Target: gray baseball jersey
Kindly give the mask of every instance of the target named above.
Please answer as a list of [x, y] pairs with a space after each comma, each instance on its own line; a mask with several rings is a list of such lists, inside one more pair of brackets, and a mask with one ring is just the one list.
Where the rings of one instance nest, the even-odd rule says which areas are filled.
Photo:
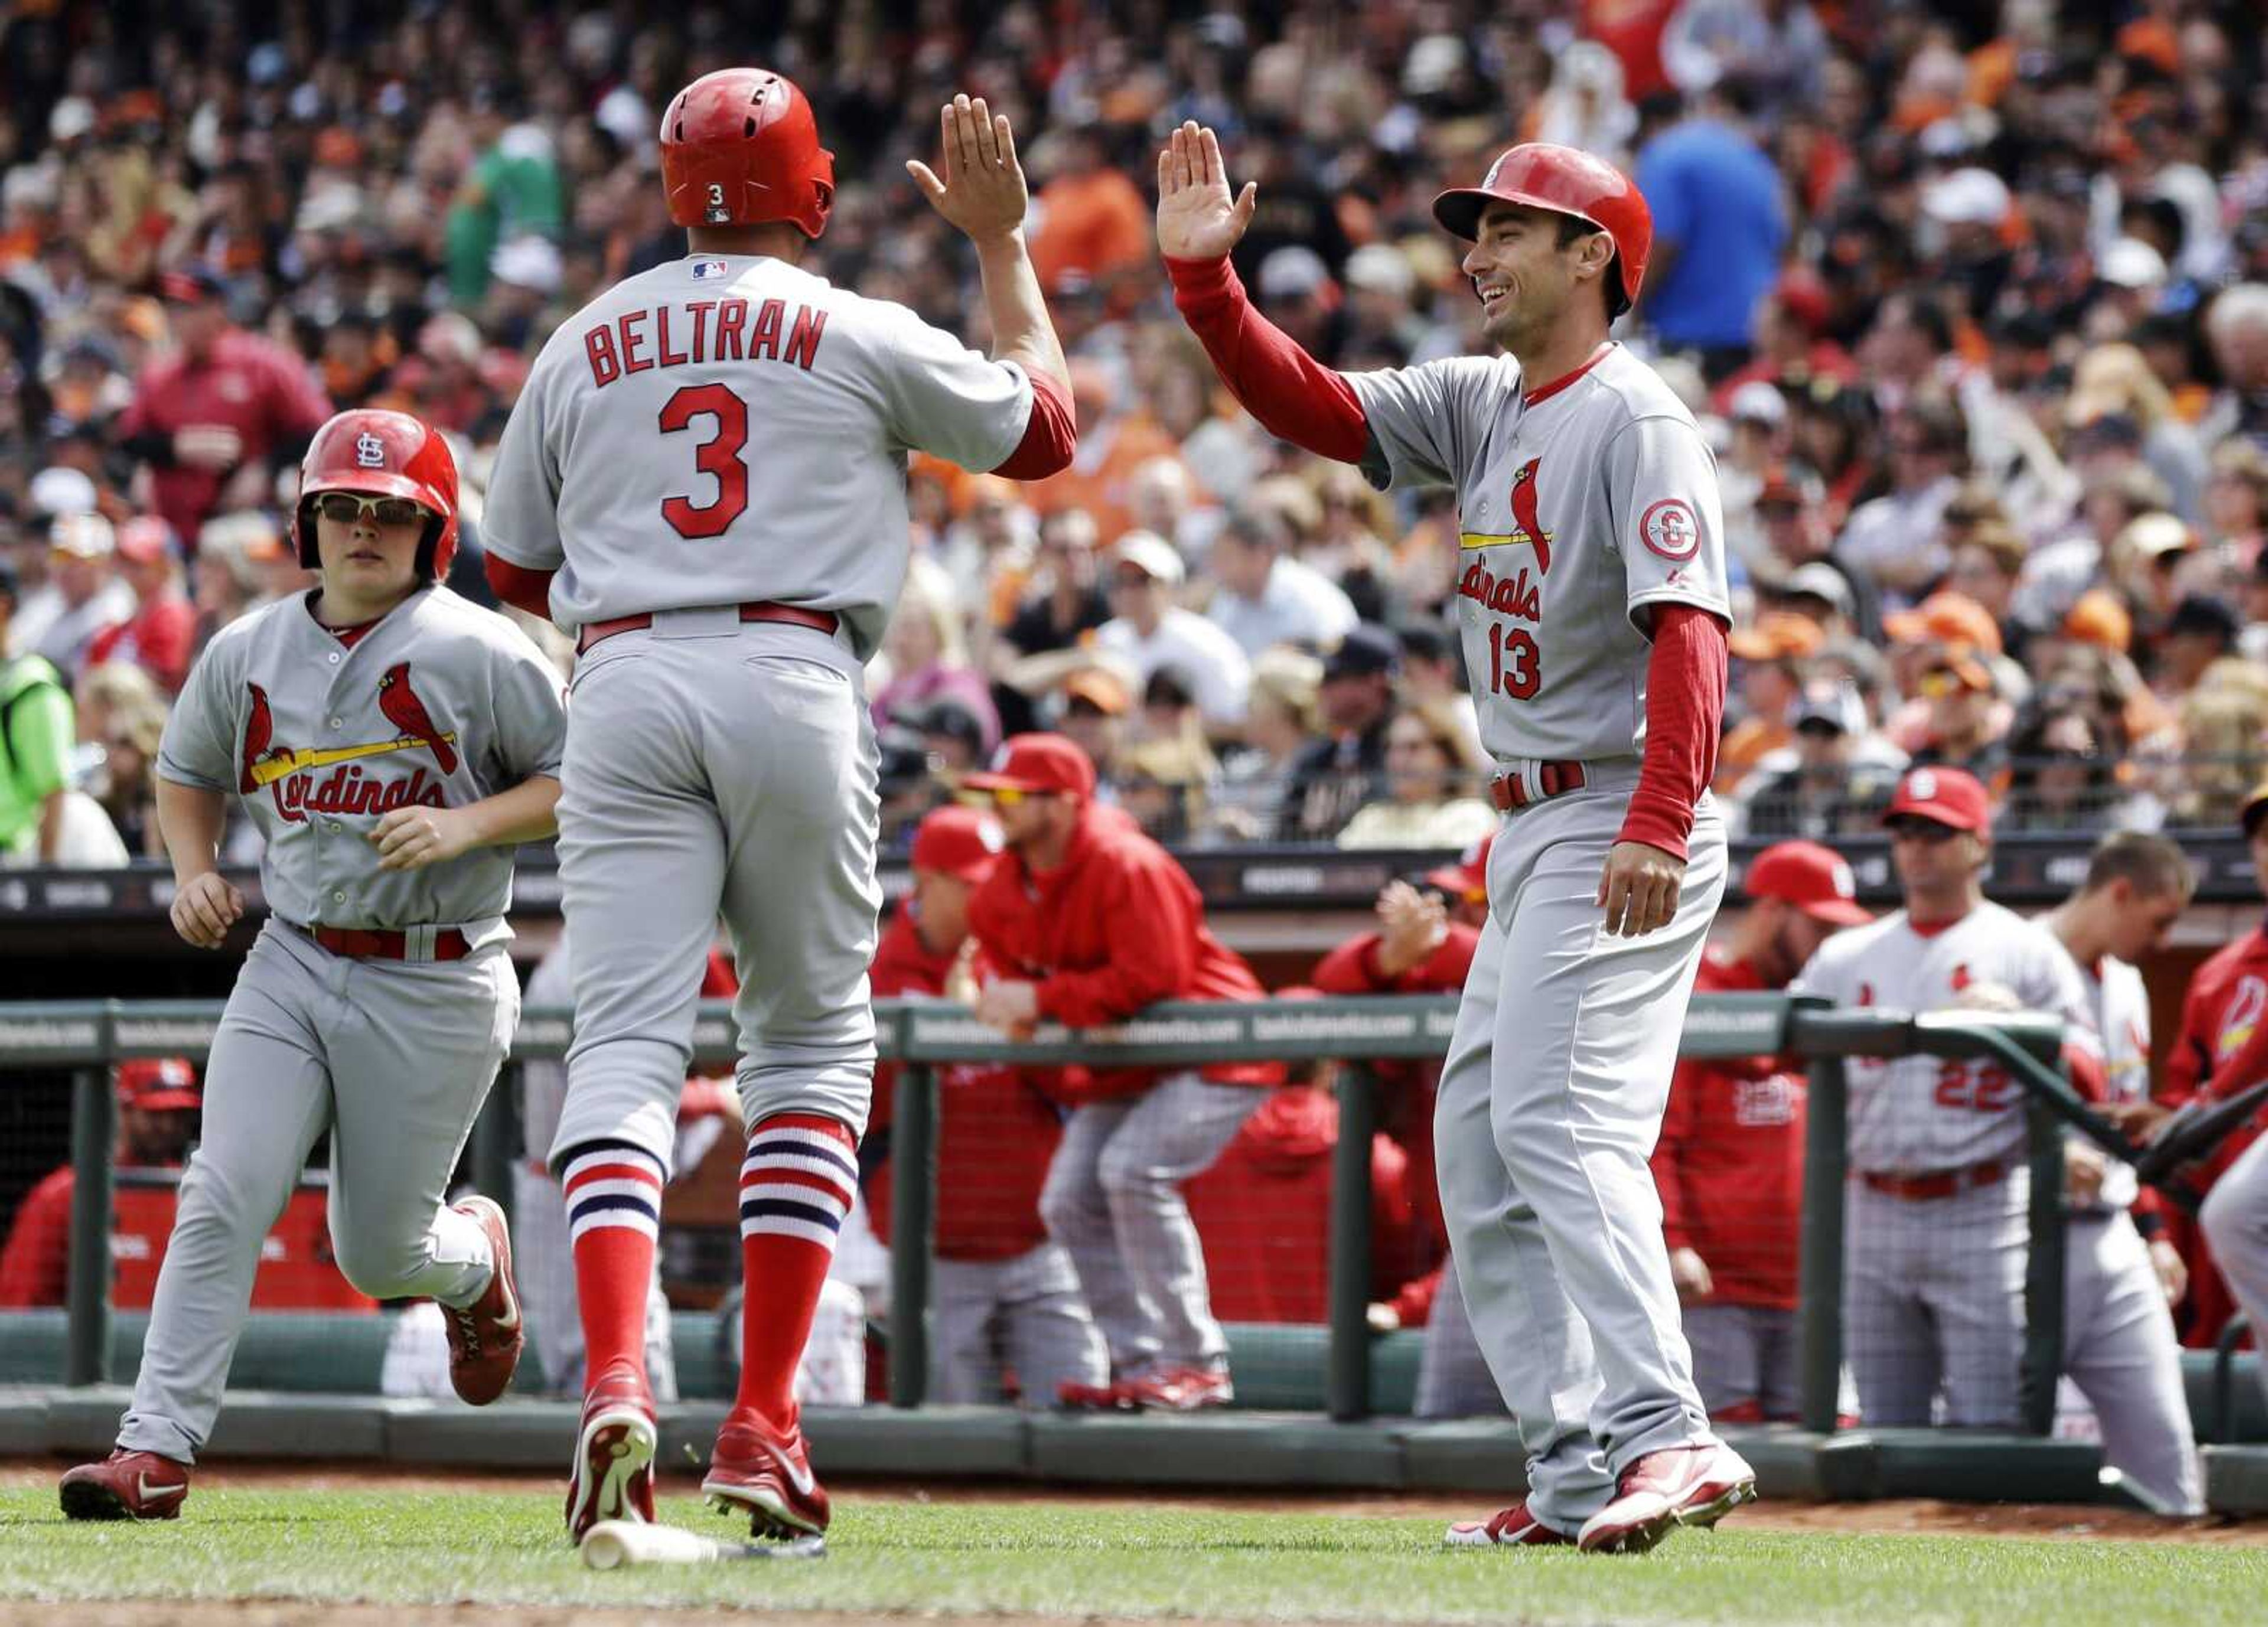
[[[2131, 964], [2106, 954], [2095, 967], [2077, 967], [2093, 1012], [2102, 1050], [2107, 1101], [2115, 1103], [2139, 1103], [2149, 1100], [2152, 1035], [2148, 993], [2139, 970]], [[2132, 1165], [2112, 1159], [2105, 1172], [2096, 1203], [2099, 1208], [2118, 1211], [2130, 1209], [2140, 1193]]]
[[[2069, 1042], [2084, 1050], [2100, 1051], [2095, 1015], [2076, 968], [2052, 933], [1997, 904], [1984, 902], [1943, 930], [1917, 931], [1903, 910], [1837, 934], [1821, 946], [1793, 984], [1793, 991], [1826, 995], [1840, 1004], [1918, 1012], [1957, 1007], [1972, 984], [1998, 984], [2012, 991], [2026, 1008], [2062, 1019]], [[1853, 1058], [1849, 1064], [1851, 1162], [1860, 1172], [1913, 1173], [1959, 1168], [1996, 1159], [2020, 1160], [2025, 1141], [2024, 1094], [1995, 1064], [1915, 1056], [1894, 1059]]]
[[1686, 408], [1653, 371], [1613, 343], [1571, 378], [1525, 395], [1519, 362], [1510, 357], [1449, 358], [1408, 369], [1349, 374], [1369, 424], [1373, 445], [1363, 469], [1374, 483], [1452, 484], [1462, 519], [1458, 607], [1484, 747], [1499, 761], [1625, 758], [1643, 750], [1647, 652], [1641, 612], [1653, 603], [1684, 602], [1730, 617], [1714, 460]]
[[565, 743], [563, 685], [535, 644], [507, 620], [437, 585], [414, 593], [350, 645], [314, 619], [313, 593], [286, 597], [224, 629], [200, 656], [168, 720], [159, 750], [159, 776], [184, 785], [236, 793], [265, 839], [261, 880], [270, 910], [289, 923], [354, 928], [467, 927], [474, 946], [505, 938], [514, 854], [510, 847], [485, 847], [412, 872], [383, 872], [368, 836], [383, 814], [405, 806], [464, 806], [537, 776], [559, 777]]
[[866, 298], [770, 257], [695, 255], [623, 281], [561, 326], [543, 349], [506, 426], [488, 489], [482, 541], [498, 556], [526, 568], [557, 571], [550, 598], [554, 621], [569, 626], [664, 609], [767, 600], [836, 612], [847, 622], [861, 658], [876, 648], [908, 568], [907, 452], [919, 449], [976, 471], [995, 468], [1016, 450], [1028, 424], [1032, 387], [1020, 366], [987, 358], [895, 304]]

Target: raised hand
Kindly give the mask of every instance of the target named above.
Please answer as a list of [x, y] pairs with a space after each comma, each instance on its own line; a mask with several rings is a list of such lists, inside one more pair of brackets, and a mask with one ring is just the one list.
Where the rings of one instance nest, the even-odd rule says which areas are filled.
[[1256, 183], [1248, 182], [1233, 198], [1215, 133], [1191, 121], [1174, 130], [1158, 160], [1157, 232], [1161, 254], [1174, 259], [1217, 259], [1228, 254], [1243, 237], [1256, 208]]
[[940, 109], [940, 174], [917, 160], [907, 160], [906, 170], [932, 207], [950, 224], [976, 241], [1009, 235], [1021, 227], [1027, 210], [1028, 192], [1007, 117], [991, 113], [985, 100], [961, 94]]

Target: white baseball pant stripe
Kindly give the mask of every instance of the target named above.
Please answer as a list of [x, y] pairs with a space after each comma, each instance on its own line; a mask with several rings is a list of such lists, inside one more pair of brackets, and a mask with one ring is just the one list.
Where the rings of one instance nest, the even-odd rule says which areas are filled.
[[1200, 1366], [1226, 1357], [1226, 1341], [1211, 1311], [1201, 1242], [1181, 1190], [1182, 1183], [1210, 1167], [1269, 1093], [1265, 1088], [1213, 1084], [1191, 1071], [1167, 1075], [1139, 1097], [1082, 1106], [1071, 1113], [1043, 1185], [1039, 1206], [1050, 1237], [1068, 1250], [1094, 1321], [1103, 1333], [1115, 1371], [1123, 1377], [1149, 1367]]
[[576, 1025], [554, 1158], [587, 1141], [626, 1139], [671, 1167], [678, 1100], [689, 1066], [701, 974], [721, 910], [738, 963], [739, 1092], [747, 1125], [784, 1112], [820, 1113], [864, 1132], [876, 1045], [866, 973], [876, 942], [877, 747], [856, 661], [838, 639], [808, 629], [739, 622], [732, 608], [661, 613], [652, 629], [615, 635], [585, 655], [573, 682], [559, 816], [563, 910], [571, 944]]
[[1490, 853], [1489, 913], [1469, 976], [1436, 1101], [1437, 1169], [1454, 1261], [1473, 1329], [1528, 1450], [1529, 1506], [1544, 1522], [1572, 1531], [1606, 1504], [1620, 1471], [1647, 1452], [1714, 1441], [1691, 1377], [1650, 1167], [1698, 960], [1726, 883], [1727, 850], [1721, 819], [1706, 796], [1697, 809], [1680, 902], [1670, 924], [1640, 939], [1609, 937], [1595, 893], [1636, 778], [1634, 766], [1509, 815]]
[[430, 1297], [452, 1305], [468, 1304], [486, 1289], [494, 1265], [484, 1230], [444, 1204], [450, 1176], [518, 1024], [519, 985], [502, 946], [454, 963], [358, 961], [330, 954], [298, 931], [270, 920], [258, 937], [228, 1002], [208, 1061], [201, 1141], [185, 1172], [132, 1401], [118, 1437], [120, 1446], [189, 1461], [209, 1437], [248, 1305], [261, 1241], [284, 1209], [315, 1141], [331, 1132], [329, 1229], [339, 1269], [359, 1291], [378, 1299]]

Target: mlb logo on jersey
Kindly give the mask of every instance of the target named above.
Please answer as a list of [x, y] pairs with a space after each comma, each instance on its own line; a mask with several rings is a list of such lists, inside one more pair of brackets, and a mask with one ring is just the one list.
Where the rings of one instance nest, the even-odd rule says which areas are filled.
[[692, 262], [691, 276], [695, 281], [704, 281], [718, 279], [726, 276], [729, 271], [728, 262], [722, 260], [702, 260]]
[[357, 437], [356, 443], [356, 460], [357, 467], [367, 469], [381, 468], [385, 467], [385, 445], [382, 439], [372, 433], [365, 432]]

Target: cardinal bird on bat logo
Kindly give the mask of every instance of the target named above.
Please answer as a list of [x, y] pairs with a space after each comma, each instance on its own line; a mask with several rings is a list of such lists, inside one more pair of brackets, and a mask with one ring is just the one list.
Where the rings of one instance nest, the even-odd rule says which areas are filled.
[[379, 702], [381, 713], [401, 731], [402, 734], [427, 745], [445, 775], [455, 773], [460, 759], [450, 737], [444, 734], [410, 686], [410, 665], [405, 661], [390, 667], [380, 679]]
[[1530, 460], [1515, 473], [1508, 497], [1517, 529], [1531, 544], [1539, 575], [1548, 573], [1552, 534], [1543, 527], [1538, 516], [1538, 496], [1536, 480], [1541, 459]]

